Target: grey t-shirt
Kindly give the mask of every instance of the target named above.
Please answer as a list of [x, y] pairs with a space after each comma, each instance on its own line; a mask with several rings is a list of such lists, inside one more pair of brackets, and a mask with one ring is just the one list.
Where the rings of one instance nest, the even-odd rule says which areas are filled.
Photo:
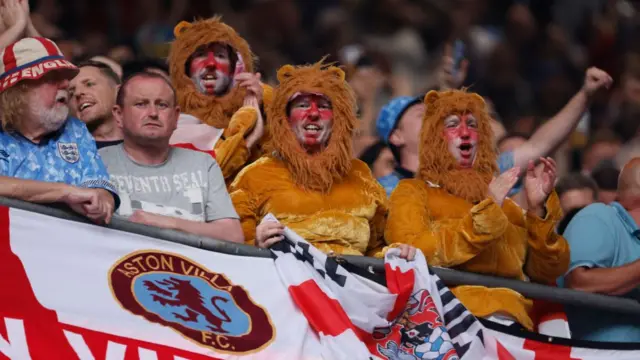
[[222, 173], [216, 161], [208, 154], [181, 148], [171, 148], [167, 161], [159, 165], [142, 165], [131, 160], [124, 150], [123, 144], [102, 148], [99, 152], [107, 168], [112, 183], [119, 191], [121, 202], [117, 214], [127, 217], [137, 210], [195, 221], [208, 222], [225, 218], [238, 218], [227, 190]]

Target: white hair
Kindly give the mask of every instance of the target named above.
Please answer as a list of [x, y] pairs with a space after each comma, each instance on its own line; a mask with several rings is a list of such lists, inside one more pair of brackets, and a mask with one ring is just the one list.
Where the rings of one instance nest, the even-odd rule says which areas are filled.
[[[33, 118], [40, 126], [43, 129], [48, 133], [58, 130], [65, 122], [69, 114], [69, 110], [68, 106], [61, 106], [47, 107], [38, 96], [32, 96], [36, 93], [31, 93], [34, 94], [30, 97], [29, 106], [29, 112]], [[62, 99], [68, 100], [68, 94], [67, 90], [59, 89], [56, 95], [56, 102]]]

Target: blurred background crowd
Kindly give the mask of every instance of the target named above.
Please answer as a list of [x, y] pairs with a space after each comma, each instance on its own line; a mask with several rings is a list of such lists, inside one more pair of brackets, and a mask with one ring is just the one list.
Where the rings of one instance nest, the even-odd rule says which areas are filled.
[[[376, 132], [375, 121], [383, 105], [396, 96], [415, 96], [437, 86], [437, 76], [445, 45], [459, 39], [465, 43], [464, 56], [470, 63], [462, 85], [482, 95], [493, 106], [495, 118], [501, 125], [496, 128], [497, 144], [501, 151], [513, 149], [524, 142], [542, 124], [559, 111], [582, 85], [585, 69], [593, 65], [609, 73], [614, 79], [613, 91], [600, 92], [570, 138], [554, 154], [562, 177], [558, 189], [561, 195], [576, 189], [566, 199], [565, 210], [586, 205], [591, 200], [611, 201], [614, 195], [619, 167], [640, 151], [640, 40], [640, 0], [317, 0], [118, 0], [99, 2], [84, 0], [30, 0], [31, 23], [41, 35], [55, 41], [74, 64], [98, 55], [126, 74], [147, 66], [164, 67], [175, 25], [182, 20], [190, 21], [219, 14], [247, 40], [257, 57], [262, 80], [273, 85], [276, 70], [284, 64], [312, 63], [327, 55], [347, 70], [348, 78], [358, 98], [361, 125], [355, 140], [355, 152], [370, 164], [378, 178], [393, 171], [398, 163]], [[7, 29], [13, 20], [3, 3], [2, 28]]]

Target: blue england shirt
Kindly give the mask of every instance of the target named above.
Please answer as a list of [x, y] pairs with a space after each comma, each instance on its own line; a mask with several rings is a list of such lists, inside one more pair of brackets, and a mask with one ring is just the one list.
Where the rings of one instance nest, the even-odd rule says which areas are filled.
[[105, 189], [113, 194], [117, 210], [120, 201], [115, 188], [109, 181], [109, 177], [106, 168], [97, 151], [95, 141], [83, 122], [71, 116], [64, 125], [57, 131], [43, 138], [40, 143], [34, 143], [17, 132], [5, 132], [0, 130], [0, 175], [38, 181], [63, 183], [80, 187]]

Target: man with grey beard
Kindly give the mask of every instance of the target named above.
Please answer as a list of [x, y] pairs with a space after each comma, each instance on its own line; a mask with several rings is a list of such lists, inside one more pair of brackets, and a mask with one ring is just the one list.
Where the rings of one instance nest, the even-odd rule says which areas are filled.
[[76, 212], [87, 217], [97, 223], [108, 223], [119, 202], [115, 188], [110, 183], [106, 169], [97, 151], [95, 142], [84, 123], [77, 119], [69, 116], [68, 93], [69, 80], [78, 74], [77, 66], [65, 60], [60, 50], [54, 42], [45, 38], [24, 38], [0, 50], [0, 116], [1, 123], [0, 136], [0, 196], [41, 203], [64, 203]]

